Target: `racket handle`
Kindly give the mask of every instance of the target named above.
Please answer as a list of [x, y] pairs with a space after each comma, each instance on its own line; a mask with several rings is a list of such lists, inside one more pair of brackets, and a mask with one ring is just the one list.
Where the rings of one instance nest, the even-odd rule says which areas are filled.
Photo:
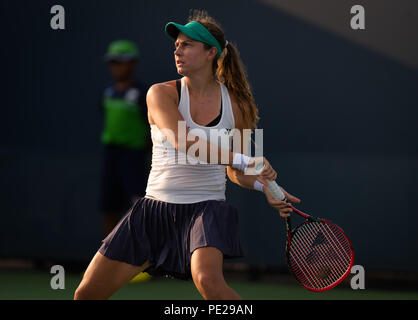
[[[281, 189], [276, 182], [277, 181], [273, 181], [267, 180], [268, 188], [270, 192], [276, 200], [285, 201], [286, 201], [286, 198], [284, 194]], [[255, 170], [256, 174], [260, 174], [262, 171], [264, 167], [264, 163], [260, 163], [256, 165]]]

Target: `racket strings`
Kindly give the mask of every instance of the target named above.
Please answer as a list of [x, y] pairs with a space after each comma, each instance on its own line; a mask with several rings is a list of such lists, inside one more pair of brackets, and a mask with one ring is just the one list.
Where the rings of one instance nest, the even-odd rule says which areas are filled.
[[[331, 239], [328, 232], [328, 237], [325, 236], [320, 229], [319, 231], [315, 228], [302, 228], [299, 233], [302, 236], [299, 236], [300, 240], [304, 241], [304, 245], [299, 249], [306, 261], [300, 260], [295, 260], [300, 270], [303, 274], [305, 279], [310, 280], [310, 284], [316, 286], [321, 286], [321, 280], [327, 279], [330, 285], [334, 281], [338, 280], [339, 273], [344, 273], [344, 269], [341, 268], [339, 258], [334, 249], [327, 247], [326, 239]], [[323, 238], [324, 240], [317, 243], [317, 238]], [[295, 251], [294, 249], [292, 255], [296, 259]], [[334, 270], [334, 278], [331, 271]], [[312, 243], [310, 249], [309, 247], [309, 243]], [[335, 240], [331, 244], [335, 245]], [[335, 260], [337, 260], [337, 264], [335, 264]], [[322, 230], [326, 232], [329, 230]]]
[[[321, 263], [320, 259], [316, 255], [315, 258], [310, 258], [308, 263], [305, 263], [299, 259], [298, 259], [292, 254], [294, 261], [292, 268], [297, 272], [295, 272], [300, 281], [313, 288], [322, 288], [327, 286], [338, 280], [338, 277], [333, 277], [331, 272], [333, 265]], [[310, 254], [305, 251], [304, 254], [306, 255]]]
[[343, 232], [333, 226], [323, 222], [309, 222], [299, 227], [296, 232], [292, 237], [289, 249], [289, 264], [297, 279], [306, 286], [316, 289], [323, 289], [335, 283], [341, 279], [347, 271], [351, 263], [352, 254], [350, 244]]
[[[313, 266], [310, 268], [311, 274], [317, 277], [307, 279], [315, 279], [319, 278], [322, 280], [327, 279], [329, 283], [328, 285], [339, 279], [339, 273], [344, 274], [345, 271], [340, 263], [333, 263], [340, 258], [338, 255], [336, 255], [333, 247], [326, 247], [326, 245], [318, 245], [312, 250], [304, 250], [305, 258], [306, 262], [304, 265]], [[308, 228], [304, 230], [301, 230], [301, 234], [306, 238], [313, 238], [315, 243], [316, 239], [312, 229]], [[324, 237], [320, 230], [316, 236], [321, 235]], [[331, 270], [335, 271], [332, 275]]]
[[[297, 269], [293, 266], [294, 271], [302, 282], [309, 282], [309, 286], [316, 288], [321, 288], [323, 285], [320, 278], [324, 278], [328, 276], [327, 271], [333, 266], [325, 261], [320, 261], [320, 257], [317, 251], [308, 250], [306, 245], [299, 247], [299, 252], [292, 250], [291, 254], [291, 258], [293, 258], [293, 262], [297, 265]], [[326, 254], [323, 252], [319, 252], [323, 255]], [[303, 231], [299, 234], [304, 235]], [[303, 257], [305, 257], [305, 261], [303, 261]], [[323, 272], [323, 275], [319, 274]]]
[[[315, 279], [318, 286], [318, 278], [321, 280], [327, 279], [331, 283], [334, 281], [338, 280], [338, 273], [344, 273], [345, 270], [341, 267], [341, 261], [337, 261], [342, 257], [335, 253], [335, 248], [329, 247], [329, 244], [335, 245], [335, 242], [327, 243], [324, 241], [316, 244], [318, 237], [326, 239], [333, 239], [329, 237], [323, 235], [322, 231], [315, 230], [311, 228], [306, 228], [300, 233], [304, 239], [314, 239], [311, 248], [304, 247], [305, 263], [299, 263], [299, 266], [305, 266], [309, 266], [310, 276], [315, 276], [309, 278]], [[334, 270], [334, 275], [330, 272]], [[317, 231], [317, 235], [313, 232]], [[332, 277], [337, 275], [337, 278]]]
[[[329, 258], [333, 257], [336, 261], [340, 258], [344, 258], [345, 257], [347, 259], [343, 259], [347, 263], [351, 262], [350, 261], [350, 256], [345, 252], [343, 247], [342, 246], [340, 241], [335, 241], [334, 238], [335, 235], [326, 224], [323, 224], [324, 228], [323, 228], [319, 231], [318, 232], [316, 236], [318, 237], [318, 235], [323, 234], [320, 232], [325, 232], [329, 236], [324, 238], [329, 239], [330, 239], [332, 243], [331, 242], [331, 247], [328, 248], [327, 252], [323, 253], [324, 246], [320, 246], [319, 249], [321, 249], [323, 254], [329, 257]], [[305, 229], [308, 231], [309, 235], [315, 237], [315, 234], [314, 234], [312, 229], [310, 228]], [[336, 249], [340, 255], [337, 255], [333, 254]], [[343, 270], [340, 264], [335, 265]], [[325, 264], [326, 263], [330, 260], [326, 259], [328, 260], [324, 260]]]

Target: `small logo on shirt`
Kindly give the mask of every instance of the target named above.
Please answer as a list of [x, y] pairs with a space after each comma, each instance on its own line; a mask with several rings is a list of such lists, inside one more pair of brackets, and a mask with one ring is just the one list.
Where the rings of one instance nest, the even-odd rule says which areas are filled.
[[[230, 135], [230, 134], [233, 129], [227, 128], [224, 128], [220, 129], [221, 132], [226, 135]], [[190, 126], [186, 126], [186, 127], [188, 131], [192, 128]], [[212, 128], [211, 130], [213, 130]]]
[[125, 100], [131, 103], [137, 103], [140, 93], [138, 89], [134, 88], [130, 88], [126, 93], [125, 96]]

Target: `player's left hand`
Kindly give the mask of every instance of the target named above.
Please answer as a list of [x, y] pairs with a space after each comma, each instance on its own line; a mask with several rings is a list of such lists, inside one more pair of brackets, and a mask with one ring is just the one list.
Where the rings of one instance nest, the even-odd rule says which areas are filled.
[[285, 190], [281, 187], [280, 187], [288, 201], [284, 201], [276, 200], [272, 195], [268, 189], [268, 185], [266, 180], [260, 177], [257, 178], [264, 186], [263, 190], [265, 194], [267, 200], [270, 205], [271, 206], [276, 209], [280, 212], [280, 216], [284, 218], [289, 217], [291, 212], [293, 211], [292, 208], [291, 203], [300, 203], [301, 201], [300, 199], [292, 195]]

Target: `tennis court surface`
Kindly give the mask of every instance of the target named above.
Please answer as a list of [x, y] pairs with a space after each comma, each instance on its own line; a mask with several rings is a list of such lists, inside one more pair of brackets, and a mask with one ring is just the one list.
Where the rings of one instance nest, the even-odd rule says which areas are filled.
[[[229, 285], [239, 293], [244, 299], [253, 300], [313, 300], [317, 299], [336, 300], [414, 300], [418, 299], [418, 290], [380, 290], [367, 288], [367, 281], [365, 290], [353, 290], [345, 284], [323, 293], [313, 293], [290, 281], [279, 282], [275, 281], [254, 281], [238, 279], [228, 280]], [[50, 282], [53, 275], [45, 270], [24, 270], [0, 269], [0, 300], [63, 300], [72, 299], [74, 292], [81, 280], [82, 273], [65, 273], [65, 289], [51, 289]], [[159, 278], [154, 278], [148, 281], [136, 283], [128, 283], [110, 298], [118, 300], [202, 300], [192, 281], [187, 281]]]

